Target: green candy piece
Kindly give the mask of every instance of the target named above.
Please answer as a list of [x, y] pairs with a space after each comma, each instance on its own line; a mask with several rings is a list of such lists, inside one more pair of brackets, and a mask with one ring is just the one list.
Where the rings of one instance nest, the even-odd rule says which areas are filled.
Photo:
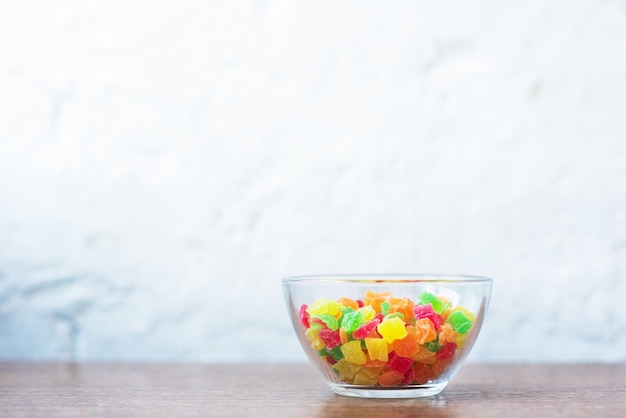
[[459, 311], [455, 311], [450, 314], [446, 322], [451, 325], [453, 329], [457, 332], [461, 334], [466, 334], [471, 328], [473, 324], [472, 320], [469, 319], [463, 312]]
[[432, 340], [434, 341], [427, 342], [423, 345], [431, 352], [436, 352], [440, 351], [442, 347], [439, 343], [438, 340]]
[[419, 297], [418, 305], [425, 305], [430, 303], [432, 305], [433, 309], [437, 314], [441, 314], [447, 309], [450, 304], [442, 301], [436, 296], [429, 292], [423, 292]]
[[326, 324], [328, 328], [334, 331], [338, 329], [339, 327], [337, 319], [333, 316], [329, 314], [320, 314], [322, 315], [317, 315], [313, 317], [319, 319]]
[[349, 312], [344, 314], [341, 322], [341, 326], [349, 333], [353, 332], [360, 326], [364, 323], [364, 316], [362, 312], [358, 311]]
[[339, 317], [338, 322], [339, 326], [341, 326], [344, 316], [348, 313], [356, 311], [351, 307], [343, 307], [342, 310], [342, 315]]
[[341, 345], [339, 345], [329, 350], [328, 348], [319, 351], [324, 351], [328, 354], [324, 354], [330, 356], [336, 361], [338, 361], [344, 358], [344, 354], [341, 350]]
[[386, 302], [382, 302], [384, 303], [381, 303], [381, 309], [383, 316], [386, 316], [388, 311], [390, 307], [390, 304]]
[[317, 323], [310, 323], [310, 328], [316, 331], [322, 330], [321, 329], [325, 327], [321, 324]]

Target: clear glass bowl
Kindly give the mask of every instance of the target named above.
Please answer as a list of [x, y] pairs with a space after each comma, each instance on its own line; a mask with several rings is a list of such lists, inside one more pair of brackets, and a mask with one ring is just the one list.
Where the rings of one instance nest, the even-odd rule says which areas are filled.
[[467, 357], [478, 335], [489, 304], [493, 280], [485, 277], [449, 275], [405, 274], [334, 275], [289, 277], [282, 280], [285, 299], [296, 334], [307, 356], [321, 373], [335, 393], [346, 396], [373, 398], [409, 398], [433, 396], [441, 392]]

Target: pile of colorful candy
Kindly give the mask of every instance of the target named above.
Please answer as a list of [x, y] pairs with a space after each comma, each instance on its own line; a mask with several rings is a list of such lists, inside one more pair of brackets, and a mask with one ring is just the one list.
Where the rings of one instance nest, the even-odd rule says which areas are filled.
[[459, 306], [454, 307], [447, 299], [428, 292], [421, 293], [416, 303], [407, 298], [393, 297], [390, 292], [375, 293], [368, 291], [362, 301], [343, 297], [336, 300], [322, 298], [309, 305], [302, 305], [300, 309], [300, 322], [306, 329], [305, 335], [312, 347], [335, 371], [339, 380], [348, 384], [374, 386], [391, 386], [427, 383], [436, 380], [452, 362], [457, 352], [463, 347], [466, 338], [476, 319], [473, 313]]

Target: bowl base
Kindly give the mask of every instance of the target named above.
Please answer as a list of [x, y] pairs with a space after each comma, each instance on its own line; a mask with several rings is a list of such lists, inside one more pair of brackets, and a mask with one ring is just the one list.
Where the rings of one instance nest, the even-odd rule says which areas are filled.
[[393, 387], [363, 386], [344, 384], [329, 383], [334, 392], [339, 395], [351, 397], [368, 398], [393, 399], [410, 398], [419, 398], [435, 396], [442, 392], [447, 385], [447, 381], [442, 383], [436, 383], [420, 385], [410, 385], [402, 387]]

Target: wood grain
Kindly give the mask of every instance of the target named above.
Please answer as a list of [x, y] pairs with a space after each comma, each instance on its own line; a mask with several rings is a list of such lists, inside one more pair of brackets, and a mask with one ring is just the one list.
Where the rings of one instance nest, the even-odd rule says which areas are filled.
[[333, 394], [311, 366], [302, 364], [261, 364], [251, 365], [233, 364], [205, 365], [173, 364], [77, 364], [55, 363], [0, 363], [0, 417], [96, 417], [102, 416], [173, 417], [356, 417], [466, 417], [515, 416], [574, 417], [579, 416], [626, 417], [626, 364], [594, 365], [465, 365], [442, 395], [429, 399], [399, 400], [366, 400], [341, 397]]

